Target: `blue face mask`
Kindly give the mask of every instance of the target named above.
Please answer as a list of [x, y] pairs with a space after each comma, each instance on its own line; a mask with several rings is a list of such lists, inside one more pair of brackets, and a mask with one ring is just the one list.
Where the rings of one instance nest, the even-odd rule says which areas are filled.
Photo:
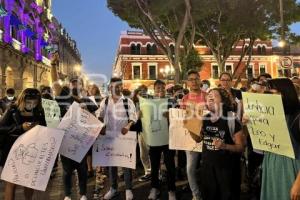
[[203, 84], [202, 89], [204, 91], [205, 91], [210, 87], [206, 84]]

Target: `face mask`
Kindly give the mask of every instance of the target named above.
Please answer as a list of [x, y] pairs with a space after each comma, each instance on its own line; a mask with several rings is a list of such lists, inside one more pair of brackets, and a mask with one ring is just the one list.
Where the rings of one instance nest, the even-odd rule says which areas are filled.
[[202, 89], [204, 91], [206, 91], [208, 89], [208, 85], [207, 84], [203, 84]]
[[261, 89], [261, 86], [257, 84], [252, 84], [251, 87], [253, 90], [257, 91]]
[[14, 96], [7, 96], [7, 98], [10, 102], [11, 101], [14, 99]]

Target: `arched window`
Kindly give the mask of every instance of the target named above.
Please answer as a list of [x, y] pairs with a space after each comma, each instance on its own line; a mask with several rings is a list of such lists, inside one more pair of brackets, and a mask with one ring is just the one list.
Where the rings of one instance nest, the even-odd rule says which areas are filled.
[[142, 45], [138, 44], [136, 46], [136, 55], [140, 55], [141, 53], [141, 46]]
[[157, 53], [157, 47], [154, 43], [152, 46], [152, 55], [156, 55]]
[[147, 47], [147, 55], [152, 55], [152, 46], [149, 44], [148, 43], [146, 49]]
[[267, 54], [266, 49], [266, 47], [264, 46], [262, 46], [261, 53], [262, 55], [266, 55]]
[[257, 48], [257, 54], [260, 55], [262, 54], [262, 48], [263, 47], [259, 46]]
[[136, 45], [135, 44], [131, 44], [131, 54], [135, 55], [136, 53]]

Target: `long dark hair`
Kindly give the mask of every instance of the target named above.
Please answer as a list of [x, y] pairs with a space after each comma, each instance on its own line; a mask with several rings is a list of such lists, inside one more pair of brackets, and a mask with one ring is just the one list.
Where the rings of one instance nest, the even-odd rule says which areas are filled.
[[222, 107], [223, 113], [225, 114], [229, 111], [233, 111], [234, 107], [232, 98], [228, 91], [222, 88], [214, 88], [210, 90], [209, 93], [213, 91], [216, 91], [220, 94], [222, 103], [223, 104]]
[[42, 103], [41, 98], [41, 94], [38, 89], [32, 88], [27, 88], [23, 90], [18, 97], [16, 103], [15, 101], [15, 106], [17, 107], [19, 111], [24, 112], [25, 110], [25, 104], [26, 100], [38, 100], [38, 105], [32, 110], [35, 112], [39, 112], [43, 111]]
[[281, 93], [282, 97], [283, 105], [285, 114], [288, 115], [293, 114], [300, 111], [299, 101], [297, 93], [292, 81], [290, 79], [284, 78], [278, 78], [280, 79], [276, 79], [268, 80], [268, 83], [269, 89], [274, 89]]

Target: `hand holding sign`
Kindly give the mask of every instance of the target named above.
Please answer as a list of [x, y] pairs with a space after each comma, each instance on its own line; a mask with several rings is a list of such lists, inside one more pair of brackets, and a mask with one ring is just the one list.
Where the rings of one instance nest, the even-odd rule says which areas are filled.
[[186, 116], [183, 123], [184, 123], [184, 127], [190, 131], [193, 134], [197, 136], [200, 136], [200, 134], [202, 127], [202, 119], [204, 107], [198, 104], [189, 104], [186, 109]]
[[244, 109], [245, 113], [249, 118], [249, 122], [247, 126], [251, 139], [254, 149], [272, 152], [273, 153], [286, 156], [288, 157], [295, 158], [295, 156], [290, 136], [285, 117], [284, 112], [281, 95], [269, 94], [243, 93], [244, 105]]

